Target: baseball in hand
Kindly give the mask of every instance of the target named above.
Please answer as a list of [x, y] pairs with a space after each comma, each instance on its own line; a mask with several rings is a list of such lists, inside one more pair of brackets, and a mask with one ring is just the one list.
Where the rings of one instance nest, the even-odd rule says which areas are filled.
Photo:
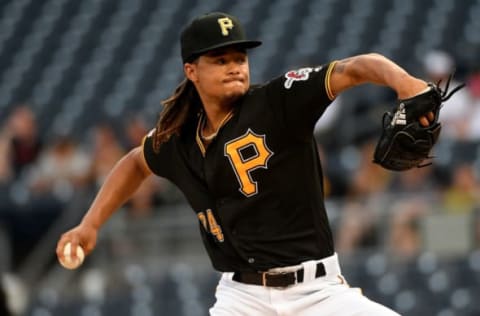
[[71, 255], [72, 254], [71, 243], [69, 242], [65, 245], [63, 253], [64, 254], [64, 258], [59, 260], [61, 265], [65, 268], [70, 270], [78, 268], [83, 262], [84, 260], [85, 255], [83, 250], [82, 247], [78, 246], [77, 245], [76, 254], [77, 257], [74, 260]]

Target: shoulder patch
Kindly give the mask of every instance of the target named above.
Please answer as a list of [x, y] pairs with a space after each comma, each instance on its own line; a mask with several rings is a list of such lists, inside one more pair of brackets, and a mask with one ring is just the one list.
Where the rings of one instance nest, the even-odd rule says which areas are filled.
[[319, 71], [323, 68], [320, 66], [321, 67], [314, 68], [308, 67], [302, 68], [295, 70], [288, 71], [285, 75], [286, 81], [285, 79], [284, 86], [286, 89], [290, 89], [295, 81], [305, 81], [309, 79], [310, 75], [310, 73], [314, 71], [317, 72]]

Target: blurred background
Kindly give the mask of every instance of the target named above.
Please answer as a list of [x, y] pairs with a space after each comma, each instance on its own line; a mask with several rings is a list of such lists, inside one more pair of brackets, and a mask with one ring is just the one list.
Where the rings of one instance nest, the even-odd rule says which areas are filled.
[[7, 304], [12, 315], [54, 316], [59, 315], [99, 316], [104, 315], [208, 315], [219, 276], [211, 267], [200, 240], [197, 221], [182, 195], [168, 181], [152, 177], [101, 231], [97, 249], [77, 271], [66, 271], [55, 261], [55, 245], [61, 233], [77, 224], [112, 166], [128, 150], [138, 145], [146, 132], [152, 128], [161, 109], [160, 100], [167, 98], [183, 77], [178, 41], [181, 27], [197, 14], [219, 10], [239, 16], [251, 38], [263, 40], [263, 46], [249, 54], [253, 82], [262, 82], [297, 67], [317, 65], [359, 53], [378, 52], [396, 61], [412, 74], [436, 82], [456, 69], [455, 79], [468, 85], [445, 104], [440, 117], [444, 125], [433, 166], [402, 173], [387, 172], [371, 163], [373, 147], [380, 132], [382, 113], [393, 106], [396, 94], [386, 88], [365, 86], [342, 93], [317, 124], [316, 133], [326, 176], [327, 206], [344, 275], [352, 286], [361, 287], [366, 295], [406, 315], [467, 316], [480, 315], [480, 184], [480, 0], [308, 0], [244, 1], [142, 0], [0, 0], [0, 281], [0, 315], [9, 315], [1, 308]]

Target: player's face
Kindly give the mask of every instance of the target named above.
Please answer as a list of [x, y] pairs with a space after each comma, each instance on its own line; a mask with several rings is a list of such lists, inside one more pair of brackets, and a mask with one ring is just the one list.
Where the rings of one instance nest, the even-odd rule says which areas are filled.
[[201, 56], [193, 64], [186, 64], [185, 69], [188, 78], [193, 81], [203, 101], [204, 100], [215, 100], [224, 103], [232, 102], [247, 92], [250, 83], [248, 59], [245, 50], [232, 47], [227, 48], [223, 48], [211, 51]]

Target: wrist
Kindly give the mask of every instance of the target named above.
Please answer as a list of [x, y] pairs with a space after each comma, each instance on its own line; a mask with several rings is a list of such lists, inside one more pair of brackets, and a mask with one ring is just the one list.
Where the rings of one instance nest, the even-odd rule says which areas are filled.
[[398, 99], [405, 99], [410, 98], [428, 91], [429, 88], [428, 83], [422, 80], [415, 78], [410, 77], [410, 80], [406, 80], [400, 83], [400, 87], [396, 90]]
[[81, 226], [98, 231], [101, 225], [92, 219], [87, 216], [85, 216], [82, 220], [80, 224]]

